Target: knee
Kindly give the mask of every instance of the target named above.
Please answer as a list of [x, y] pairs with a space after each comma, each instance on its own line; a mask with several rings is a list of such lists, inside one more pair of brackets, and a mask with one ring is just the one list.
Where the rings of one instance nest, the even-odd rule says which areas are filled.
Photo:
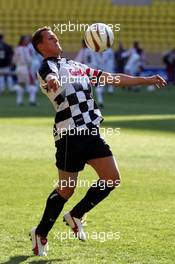
[[111, 176], [109, 180], [110, 183], [113, 188], [118, 187], [120, 185], [121, 181], [121, 179], [119, 171], [116, 172], [112, 175]]
[[72, 196], [75, 190], [75, 188], [65, 187], [67, 188], [57, 188], [57, 192], [64, 198], [67, 200]]

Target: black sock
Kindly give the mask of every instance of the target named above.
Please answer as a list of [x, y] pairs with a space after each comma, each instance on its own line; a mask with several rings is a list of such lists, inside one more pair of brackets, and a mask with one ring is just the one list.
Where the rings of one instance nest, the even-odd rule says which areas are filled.
[[94, 184], [93, 184], [87, 192], [84, 198], [71, 210], [70, 214], [75, 217], [77, 218], [81, 218], [85, 213], [89, 211], [100, 202], [109, 195], [109, 193], [115, 188], [113, 187], [108, 187], [105, 181], [101, 180], [99, 180]]
[[55, 189], [48, 197], [45, 209], [43, 216], [38, 226], [37, 225], [36, 234], [37, 234], [43, 237], [47, 237], [48, 233], [51, 229], [55, 222], [62, 210], [64, 205], [67, 200], [62, 197]]

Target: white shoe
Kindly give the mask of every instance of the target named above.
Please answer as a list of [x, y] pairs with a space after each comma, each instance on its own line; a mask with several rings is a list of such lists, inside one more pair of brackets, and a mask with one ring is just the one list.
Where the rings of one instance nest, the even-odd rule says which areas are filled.
[[70, 226], [74, 233], [77, 238], [83, 241], [87, 240], [86, 239], [86, 235], [83, 229], [83, 226], [81, 222], [81, 219], [76, 218], [72, 216], [71, 215], [69, 211], [68, 213], [66, 213], [63, 217], [63, 221], [64, 221]]
[[47, 238], [39, 237], [41, 236], [37, 235], [35, 231], [36, 231], [36, 227], [35, 227], [31, 230], [30, 234], [32, 242], [32, 250], [36, 256], [47, 256], [47, 252], [49, 248], [48, 247], [48, 242]]

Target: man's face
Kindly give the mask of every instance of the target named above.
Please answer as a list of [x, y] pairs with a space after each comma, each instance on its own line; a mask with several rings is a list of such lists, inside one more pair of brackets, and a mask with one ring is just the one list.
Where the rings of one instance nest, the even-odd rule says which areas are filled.
[[58, 56], [62, 53], [62, 49], [59, 43], [59, 41], [56, 35], [50, 30], [48, 31], [44, 31], [41, 33], [43, 38], [42, 42], [38, 44], [38, 47], [41, 52], [44, 56], [45, 57]]

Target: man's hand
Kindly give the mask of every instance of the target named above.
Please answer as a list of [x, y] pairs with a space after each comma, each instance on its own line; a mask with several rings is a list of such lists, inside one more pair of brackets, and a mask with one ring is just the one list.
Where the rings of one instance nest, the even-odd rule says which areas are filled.
[[57, 77], [51, 74], [49, 75], [48, 75], [47, 79], [47, 83], [49, 91], [53, 90], [53, 92], [55, 92], [59, 89], [60, 85], [60, 83]]
[[147, 77], [148, 83], [148, 84], [153, 85], [154, 85], [158, 88], [160, 88], [166, 85], [167, 84], [165, 80], [159, 75], [152, 75], [154, 76]]

